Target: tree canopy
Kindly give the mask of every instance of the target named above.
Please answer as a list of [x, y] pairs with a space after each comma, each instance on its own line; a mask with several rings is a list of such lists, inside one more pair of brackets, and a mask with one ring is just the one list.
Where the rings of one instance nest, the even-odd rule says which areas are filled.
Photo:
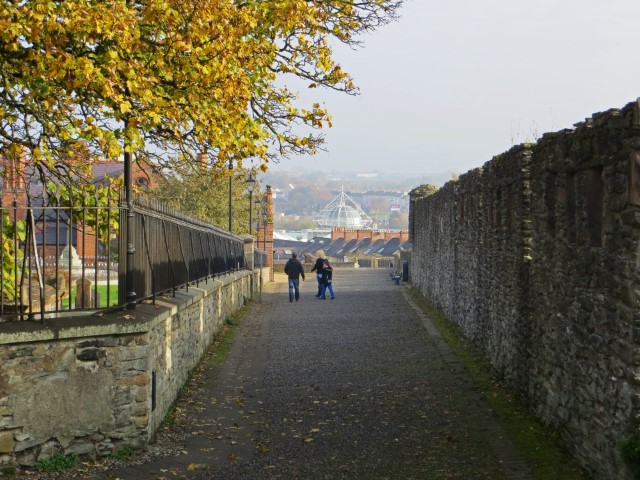
[[136, 159], [171, 168], [171, 161], [196, 165], [203, 158], [209, 158], [207, 168], [218, 168], [230, 159], [239, 167], [248, 157], [257, 160], [261, 168], [279, 157], [314, 152], [323, 144], [322, 134], [297, 134], [296, 125], [304, 124], [316, 129], [331, 124], [331, 115], [318, 103], [299, 107], [296, 92], [287, 88], [287, 76], [304, 80], [310, 88], [325, 87], [351, 94], [358, 92], [351, 77], [332, 57], [332, 44], [338, 42], [357, 47], [360, 35], [395, 19], [403, 0], [64, 0], [0, 0], [0, 154], [9, 159], [25, 152], [42, 172], [52, 173], [61, 164], [67, 169], [85, 166], [95, 158], [117, 158], [126, 150], [136, 153]]
[[[249, 233], [249, 220], [251, 216], [253, 232], [258, 232], [257, 223], [264, 219], [258, 204], [250, 205], [246, 179], [250, 173], [242, 169], [236, 169], [230, 183], [229, 173], [216, 169], [210, 169], [200, 166], [181, 165], [177, 167], [176, 175], [166, 176], [160, 180], [159, 184], [148, 192], [152, 197], [181, 212], [215, 225], [224, 229], [228, 229], [229, 203], [229, 187], [231, 183], [232, 219], [232, 232], [236, 234], [244, 234]], [[262, 198], [264, 194], [258, 183], [251, 200], [257, 200]], [[252, 208], [251, 215], [248, 208]]]

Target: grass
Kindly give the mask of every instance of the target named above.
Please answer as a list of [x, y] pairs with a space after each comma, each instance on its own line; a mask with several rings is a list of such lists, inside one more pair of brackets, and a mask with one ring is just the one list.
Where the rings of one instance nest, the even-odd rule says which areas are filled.
[[221, 328], [208, 350], [202, 358], [199, 364], [190, 372], [189, 377], [181, 389], [178, 398], [174, 404], [172, 409], [166, 414], [162, 424], [163, 428], [182, 427], [185, 423], [184, 414], [178, 406], [182, 398], [189, 396], [190, 388], [197, 388], [201, 382], [202, 372], [207, 365], [221, 365], [225, 359], [232, 345], [239, 326], [251, 311], [250, 304], [248, 304], [232, 315], [226, 318]]
[[37, 470], [45, 472], [61, 472], [68, 469], [72, 468], [76, 465], [78, 461], [78, 457], [75, 455], [66, 455], [56, 454], [44, 460], [37, 462], [35, 466]]
[[496, 414], [501, 421], [515, 445], [525, 458], [536, 480], [594, 480], [579, 465], [562, 444], [558, 433], [540, 423], [528, 410], [516, 394], [494, 376], [492, 367], [484, 355], [475, 348], [446, 317], [443, 313], [430, 304], [416, 290], [410, 290], [410, 295], [413, 300], [431, 320], [449, 346], [463, 363], [480, 386]]
[[134, 453], [132, 449], [128, 447], [126, 447], [122, 449], [109, 455], [109, 458], [111, 458], [122, 461], [126, 461], [130, 460]]
[[205, 358], [208, 356], [210, 361], [217, 365], [221, 364], [223, 362], [233, 343], [238, 327], [251, 311], [248, 304], [226, 319], [221, 330], [212, 344]]
[[[118, 304], [118, 285], [98, 285], [97, 290], [100, 300], [99, 308], [104, 308], [109, 306], [113, 306]], [[71, 290], [71, 305], [75, 305], [75, 301], [76, 297], [77, 287], [74, 285]], [[63, 300], [63, 308], [68, 307], [69, 303], [69, 298]], [[107, 293], [109, 293], [109, 304], [107, 304]], [[92, 285], [91, 291], [95, 293], [94, 287]]]

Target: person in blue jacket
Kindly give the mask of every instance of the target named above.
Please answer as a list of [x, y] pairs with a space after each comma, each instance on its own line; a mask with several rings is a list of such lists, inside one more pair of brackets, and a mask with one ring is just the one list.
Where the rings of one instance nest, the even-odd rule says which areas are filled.
[[335, 297], [334, 292], [332, 285], [332, 268], [327, 260], [324, 260], [323, 267], [322, 266], [323, 271], [322, 278], [322, 288], [321, 292], [320, 299], [326, 299], [326, 290], [328, 289], [330, 293], [332, 301]]

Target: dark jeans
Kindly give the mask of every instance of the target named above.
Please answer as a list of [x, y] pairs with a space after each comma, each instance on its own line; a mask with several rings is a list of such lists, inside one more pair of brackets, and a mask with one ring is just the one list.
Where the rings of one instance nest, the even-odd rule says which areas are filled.
[[296, 302], [299, 298], [299, 279], [297, 279], [289, 278], [289, 297], [290, 301], [293, 301], [295, 296], [295, 298]]
[[318, 284], [318, 292], [316, 296], [319, 297], [321, 296], [323, 289], [322, 274], [317, 274], [316, 276]]

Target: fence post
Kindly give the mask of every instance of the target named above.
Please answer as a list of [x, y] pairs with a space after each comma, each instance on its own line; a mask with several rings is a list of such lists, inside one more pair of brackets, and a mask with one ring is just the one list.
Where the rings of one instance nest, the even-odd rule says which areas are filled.
[[244, 242], [244, 248], [245, 268], [251, 272], [251, 296], [253, 297], [255, 290], [255, 270], [254, 239], [252, 235], [242, 235]]
[[132, 310], [136, 308], [136, 293], [134, 289], [133, 262], [133, 257], [135, 253], [135, 248], [133, 242], [134, 215], [133, 211], [132, 192], [132, 163], [131, 152], [125, 150], [124, 157], [124, 173], [125, 195], [125, 200], [127, 207], [126, 230], [126, 242], [127, 246], [126, 259], [126, 310]]

